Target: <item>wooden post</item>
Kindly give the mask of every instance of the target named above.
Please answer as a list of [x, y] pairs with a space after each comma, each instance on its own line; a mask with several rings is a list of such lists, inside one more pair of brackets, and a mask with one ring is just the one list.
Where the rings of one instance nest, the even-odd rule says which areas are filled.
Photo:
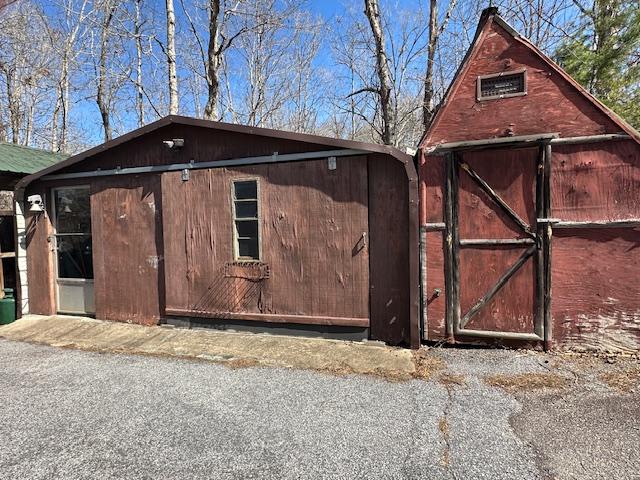
[[[550, 350], [552, 343], [551, 291], [551, 283], [552, 279], [551, 274], [552, 234], [552, 225], [548, 222], [544, 227], [545, 232], [544, 243], [545, 286], [544, 295], [544, 346], [545, 350]], [[546, 144], [544, 148], [544, 218], [551, 218], [551, 191], [550, 178], [551, 166], [552, 148], [550, 144]]]
[[[536, 314], [535, 318], [534, 331], [538, 336], [542, 338], [544, 334], [545, 300], [546, 263], [544, 243], [546, 224], [536, 222], [536, 244], [537, 248], [536, 253]], [[545, 166], [545, 146], [540, 144], [536, 168], [536, 219], [545, 218], [545, 178], [544, 174]]]
[[452, 232], [453, 226], [452, 196], [453, 156], [451, 153], [447, 153], [445, 163], [444, 221], [445, 225], [443, 240], [444, 262], [445, 296], [446, 295], [445, 317], [446, 321], [446, 334], [449, 341], [451, 342], [455, 341], [453, 330], [453, 286], [452, 259], [453, 253], [452, 244], [453, 236]]
[[459, 222], [459, 172], [461, 160], [458, 154], [454, 152], [452, 156], [452, 195], [451, 199], [452, 203], [452, 226], [451, 230], [452, 236], [452, 303], [453, 308], [452, 313], [453, 333], [455, 334], [460, 326], [461, 315], [460, 298], [460, 271], [459, 267], [460, 255]]

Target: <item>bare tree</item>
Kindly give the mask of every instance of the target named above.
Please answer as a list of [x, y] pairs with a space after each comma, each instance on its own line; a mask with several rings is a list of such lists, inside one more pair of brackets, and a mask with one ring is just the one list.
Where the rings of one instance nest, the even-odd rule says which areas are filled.
[[209, 38], [207, 54], [206, 71], [206, 77], [208, 90], [207, 101], [204, 111], [204, 118], [212, 120], [217, 120], [217, 105], [219, 90], [219, 81], [218, 74], [222, 59], [223, 49], [219, 42], [219, 30], [218, 19], [220, 12], [220, 0], [210, 0], [209, 25]]
[[51, 71], [54, 65], [51, 44], [46, 36], [42, 36], [41, 32], [47, 30], [46, 17], [38, 6], [26, 3], [18, 4], [5, 10], [0, 18], [0, 93], [0, 110], [4, 111], [1, 117], [0, 136], [14, 143], [26, 145], [37, 140], [40, 144], [40, 138], [43, 133], [42, 112], [51, 107], [49, 91], [50, 91]]
[[96, 96], [96, 102], [101, 116], [105, 142], [111, 140], [113, 135], [111, 120], [110, 97], [108, 90], [109, 79], [107, 78], [108, 72], [107, 65], [111, 35], [111, 27], [118, 5], [118, 0], [106, 0], [102, 6], [103, 10], [102, 18], [100, 20], [100, 30], [98, 72]]
[[369, 21], [375, 44], [376, 62], [376, 67], [379, 83], [377, 88], [382, 116], [383, 131], [382, 132], [382, 141], [389, 146], [395, 144], [395, 126], [396, 122], [395, 113], [395, 108], [391, 94], [392, 88], [391, 74], [387, 56], [378, 0], [365, 0], [365, 13]]
[[176, 61], [175, 34], [175, 16], [173, 0], [166, 0], [166, 9], [167, 37], [166, 55], [167, 59], [168, 71], [169, 101], [169, 113], [173, 115], [177, 114], [179, 106], [178, 93], [178, 85]]
[[574, 0], [496, 0], [494, 4], [499, 10], [503, 17], [514, 25], [516, 29], [540, 48], [551, 54], [563, 39], [572, 38], [576, 33], [578, 26], [576, 21], [579, 13], [579, 8]]
[[145, 122], [144, 109], [144, 95], [142, 61], [143, 56], [142, 33], [142, 26], [141, 7], [144, 0], [135, 0], [134, 32], [133, 30], [136, 54], [136, 109], [139, 127], [143, 126]]
[[[423, 96], [422, 90], [424, 77], [428, 30], [425, 11], [420, 6], [406, 11], [397, 8], [379, 11], [383, 32], [389, 76], [391, 118], [395, 122], [391, 125], [394, 135], [392, 144], [401, 147], [414, 145], [422, 131], [420, 114]], [[370, 23], [362, 24], [359, 16], [347, 11], [344, 17], [338, 20], [335, 35], [337, 40], [334, 52], [341, 80], [333, 106], [348, 124], [352, 138], [385, 143], [385, 123], [379, 91], [379, 85], [377, 45], [373, 39]], [[395, 18], [393, 22], [382, 21], [386, 16]]]
[[457, 0], [450, 0], [446, 13], [442, 21], [438, 23], [438, 0], [430, 0], [429, 27], [429, 37], [427, 51], [427, 65], [424, 83], [423, 118], [423, 125], [425, 129], [430, 125], [434, 112], [434, 77], [436, 50], [441, 36], [447, 27], [453, 11], [457, 3]]
[[65, 151], [67, 145], [69, 124], [71, 79], [72, 71], [76, 68], [79, 54], [79, 40], [83, 37], [83, 33], [91, 13], [89, 9], [89, 0], [82, 0], [78, 5], [72, 0], [65, 0], [61, 7], [63, 11], [59, 18], [61, 19], [59, 25], [48, 29], [49, 37], [52, 44], [58, 50], [57, 54], [59, 58], [59, 71], [56, 81], [56, 99], [51, 121], [51, 149], [55, 151]]
[[301, 21], [301, 7], [304, 0], [289, 0], [282, 2], [274, 0], [257, 0], [247, 3], [233, 18], [233, 31], [242, 33], [237, 38], [232, 52], [225, 58], [224, 66], [225, 96], [226, 108], [232, 117], [250, 125], [282, 128], [288, 125], [290, 118], [288, 111], [293, 95], [295, 69], [306, 70], [305, 65], [295, 65], [295, 52], [302, 42], [309, 39], [305, 35], [305, 22]]

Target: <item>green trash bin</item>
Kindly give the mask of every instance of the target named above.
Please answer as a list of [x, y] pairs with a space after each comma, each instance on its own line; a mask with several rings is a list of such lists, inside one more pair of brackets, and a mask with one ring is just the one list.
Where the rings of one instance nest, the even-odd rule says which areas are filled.
[[0, 324], [9, 324], [16, 320], [15, 300], [13, 294], [13, 289], [9, 288], [5, 288], [4, 291], [5, 295], [4, 298], [0, 299]]

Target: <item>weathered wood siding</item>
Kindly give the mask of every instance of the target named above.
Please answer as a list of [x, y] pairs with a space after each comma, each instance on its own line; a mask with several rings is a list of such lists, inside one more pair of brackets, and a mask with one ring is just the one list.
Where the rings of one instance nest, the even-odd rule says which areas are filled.
[[640, 228], [630, 228], [617, 229], [567, 230], [554, 231], [552, 266], [552, 282], [553, 296], [552, 305], [554, 342], [560, 347], [578, 347], [586, 349], [621, 351], [637, 351], [640, 347], [640, 240]]
[[107, 177], [93, 181], [91, 187], [91, 204], [96, 318], [142, 324], [157, 324], [164, 312], [164, 278], [162, 232], [162, 200], [159, 175], [138, 175], [121, 177]]
[[[29, 312], [35, 314], [49, 315], [54, 314], [56, 309], [54, 285], [54, 269], [52, 249], [52, 244], [48, 241], [53, 232], [49, 212], [37, 215], [27, 210], [26, 215], [26, 236], [28, 284], [29, 288]], [[31, 189], [30, 194], [40, 194], [43, 199], [47, 199], [47, 189], [43, 188]]]
[[[628, 351], [640, 348], [640, 282], [637, 272], [640, 261], [640, 230], [636, 228], [587, 228], [557, 229], [552, 234], [552, 342], [555, 347]], [[636, 142], [630, 140], [573, 145], [559, 145], [552, 148], [551, 181], [551, 216], [560, 220], [578, 222], [622, 221], [640, 218], [640, 148]], [[523, 172], [514, 165], [504, 165], [497, 150], [473, 154], [479, 160], [471, 166], [483, 176], [516, 188], [520, 193], [514, 197], [508, 189], [497, 190], [522, 217], [535, 224], [532, 206], [534, 199], [534, 169]], [[500, 318], [519, 318], [508, 303], [527, 303], [521, 309], [533, 309], [534, 262], [532, 258], [501, 291], [493, 302], [503, 302], [485, 313], [489, 317], [471, 321], [469, 326], [481, 329], [492, 328], [509, 331], [515, 329]], [[463, 218], [465, 209], [461, 207], [461, 237], [499, 237], [509, 234], [513, 227], [507, 221], [500, 220], [475, 189], [461, 174], [461, 205], [481, 213]], [[433, 297], [434, 288], [441, 288], [443, 281], [439, 268], [443, 268], [442, 233], [434, 232], [427, 235], [427, 335], [430, 340], [445, 338], [444, 315], [445, 296]], [[508, 265], [509, 261], [500, 267], [490, 251], [462, 248], [461, 253], [461, 284], [468, 287], [461, 289], [463, 315], [473, 298], [477, 297], [497, 273]], [[437, 157], [424, 157], [421, 170], [423, 195], [422, 222], [438, 222], [442, 203], [443, 187]], [[532, 318], [527, 318], [516, 330], [529, 331]], [[513, 161], [521, 161], [517, 157], [525, 154], [526, 150], [512, 150]]]
[[[369, 284], [368, 248], [364, 246], [368, 230], [367, 157], [338, 158], [336, 170], [329, 170], [326, 160], [193, 171], [189, 181], [182, 181], [180, 172], [164, 173], [162, 177], [167, 298], [167, 310], [171, 313], [198, 313], [225, 318], [225, 312], [255, 314], [255, 320], [271, 321], [271, 315], [279, 315], [296, 323], [347, 324], [355, 322], [367, 327], [369, 316], [368, 292]], [[250, 267], [233, 266], [233, 228], [231, 202], [231, 181], [248, 178], [257, 179], [259, 183], [261, 260], [269, 269], [269, 278], [257, 279]], [[236, 272], [229, 275], [229, 268]]]
[[[491, 22], [482, 33], [476, 48], [457, 80], [441, 115], [423, 143], [424, 146], [447, 142], [482, 139], [506, 136], [508, 132], [513, 135], [523, 135], [550, 132], [558, 132], [564, 137], [620, 132], [620, 128], [568, 82], [550, 69], [548, 65], [526, 46], [516, 41], [498, 24]], [[527, 96], [481, 101], [476, 101], [476, 82], [477, 76], [517, 70], [527, 68]]]
[[370, 288], [371, 306], [371, 337], [394, 344], [404, 342], [408, 343], [410, 339], [410, 308], [412, 308], [410, 297], [410, 250], [409, 235], [412, 233], [408, 224], [408, 183], [402, 179], [407, 177], [403, 166], [398, 162], [390, 162], [383, 156], [370, 155], [369, 164], [369, 207], [371, 284]]
[[[109, 149], [68, 168], [63, 171], [86, 171], [112, 169], [119, 167], [162, 165], [185, 162], [213, 161], [223, 159], [270, 155], [276, 152], [283, 154], [334, 149], [326, 145], [297, 142], [289, 140], [229, 131], [218, 131], [208, 128], [177, 124], [172, 124], [150, 132], [141, 137]], [[184, 147], [178, 150], [170, 150], [161, 142], [175, 138], [184, 138]]]
[[421, 226], [430, 223], [439, 223], [443, 222], [444, 201], [445, 157], [433, 155], [426, 155], [421, 151], [419, 171], [420, 171], [421, 205], [420, 211], [421, 217]]
[[[575, 228], [577, 229], [554, 229], [552, 265], [552, 285], [553, 293], [552, 310], [554, 330], [553, 337], [558, 346], [582, 347], [588, 349], [631, 350], [640, 348], [640, 228]], [[640, 218], [640, 146], [634, 141], [611, 142], [558, 147], [554, 149], [552, 168], [552, 216], [561, 220], [579, 222], [620, 221]]]
[[[153, 324], [166, 315], [196, 315], [211, 318], [226, 310], [228, 319], [369, 327], [371, 337], [392, 343], [418, 344], [417, 303], [417, 241], [416, 218], [415, 180], [405, 162], [411, 158], [372, 152], [365, 157], [337, 158], [338, 170], [328, 171], [327, 159], [207, 170], [190, 170], [190, 181], [182, 182], [181, 172], [86, 178], [76, 180], [34, 181], [26, 192], [79, 183], [91, 185], [92, 197], [96, 317]], [[176, 122], [162, 126], [90, 156], [54, 173], [59, 174], [131, 167], [207, 161], [349, 148], [295, 139], [293, 134], [281, 139], [252, 131], [230, 131]], [[268, 265], [268, 279], [256, 279], [256, 271], [232, 264], [231, 179], [245, 176], [260, 177], [263, 258]], [[31, 273], [54, 259], [46, 243], [47, 232], [39, 230], [28, 250], [31, 283], [44, 279], [50, 288], [32, 292], [33, 301], [44, 314], [55, 311], [52, 270], [35, 279]], [[185, 148], [171, 151], [161, 141], [184, 137]]]
[[567, 221], [610, 221], [640, 218], [640, 146], [633, 140], [575, 145], [566, 145], [554, 147], [553, 152], [551, 193], [552, 197], [552, 216]]
[[441, 339], [446, 337], [445, 317], [446, 309], [446, 294], [444, 272], [443, 237], [443, 232], [428, 232], [426, 236], [426, 282], [425, 297], [423, 300], [426, 304], [427, 310], [427, 314], [424, 325], [426, 333], [425, 338], [432, 340], [435, 339]]

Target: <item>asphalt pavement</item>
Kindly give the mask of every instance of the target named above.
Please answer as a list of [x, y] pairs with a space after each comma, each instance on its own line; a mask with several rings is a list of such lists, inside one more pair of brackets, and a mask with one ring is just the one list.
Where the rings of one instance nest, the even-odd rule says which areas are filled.
[[310, 371], [276, 368], [232, 368], [211, 362], [87, 352], [0, 340], [0, 479], [90, 478], [165, 479], [365, 479], [439, 479], [640, 478], [640, 396], [636, 390], [622, 393], [590, 377], [578, 367], [552, 367], [572, 381], [567, 388], [509, 392], [486, 381], [490, 374], [546, 373], [557, 361], [538, 354], [511, 351], [442, 349], [435, 352], [445, 363], [442, 373], [427, 380], [395, 382], [364, 375], [337, 376]]

